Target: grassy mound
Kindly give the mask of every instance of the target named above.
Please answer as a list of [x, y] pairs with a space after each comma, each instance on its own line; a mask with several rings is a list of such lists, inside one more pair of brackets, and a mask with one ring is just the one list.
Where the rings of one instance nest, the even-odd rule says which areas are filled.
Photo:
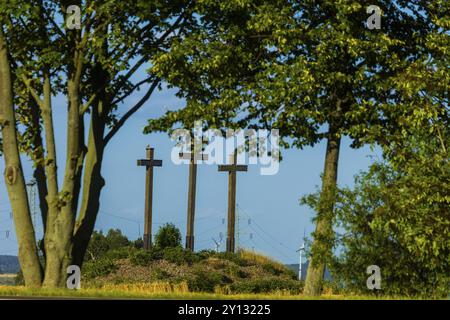
[[153, 249], [149, 251], [129, 247], [110, 251], [101, 258], [85, 263], [83, 270], [83, 281], [85, 286], [96, 288], [106, 287], [112, 285], [140, 285], [146, 288], [157, 283], [162, 283], [191, 292], [201, 292], [225, 294], [265, 294], [269, 293], [290, 294], [298, 294], [302, 291], [303, 283], [296, 279], [296, 274], [282, 264], [262, 255], [247, 251], [241, 251], [235, 254], [204, 251], [193, 253], [180, 248]]

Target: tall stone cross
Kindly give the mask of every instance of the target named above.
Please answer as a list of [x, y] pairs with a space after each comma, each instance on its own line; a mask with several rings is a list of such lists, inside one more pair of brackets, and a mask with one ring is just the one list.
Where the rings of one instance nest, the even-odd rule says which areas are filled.
[[194, 252], [194, 229], [195, 211], [196, 189], [197, 163], [198, 160], [208, 160], [207, 154], [197, 153], [192, 143], [192, 153], [180, 153], [179, 155], [181, 159], [190, 160], [189, 165], [189, 171], [188, 194], [187, 221], [186, 242], [186, 249]]
[[137, 160], [137, 165], [146, 167], [145, 197], [145, 207], [144, 230], [144, 236], [143, 240], [144, 244], [144, 249], [147, 250], [151, 248], [152, 244], [152, 215], [153, 193], [153, 167], [162, 167], [162, 160], [154, 160], [154, 148], [150, 148], [150, 146], [147, 146], [146, 151], [146, 159]]
[[235, 251], [235, 221], [236, 199], [236, 173], [239, 171], [247, 171], [248, 167], [247, 165], [237, 165], [237, 153], [235, 150], [234, 154], [230, 155], [230, 165], [219, 165], [218, 170], [220, 172], [229, 172], [228, 185], [228, 215], [227, 234], [226, 251], [234, 253]]

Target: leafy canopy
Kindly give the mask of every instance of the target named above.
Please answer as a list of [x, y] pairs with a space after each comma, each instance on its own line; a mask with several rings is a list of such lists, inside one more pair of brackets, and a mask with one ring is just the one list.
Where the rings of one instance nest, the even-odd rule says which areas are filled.
[[159, 228], [159, 229], [156, 235], [155, 236], [155, 247], [161, 249], [170, 248], [181, 247], [181, 234], [180, 230], [173, 224], [169, 223]]

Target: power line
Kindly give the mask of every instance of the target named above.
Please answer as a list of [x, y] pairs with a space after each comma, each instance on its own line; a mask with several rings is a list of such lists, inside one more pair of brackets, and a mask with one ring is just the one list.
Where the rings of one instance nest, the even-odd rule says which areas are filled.
[[255, 230], [254, 230], [257, 236], [258, 235], [260, 239], [261, 239], [267, 244], [275, 250], [276, 250], [276, 252], [281, 254], [284, 257], [290, 260], [292, 258], [290, 257], [280, 250], [273, 245], [272, 242], [271, 242], [267, 240], [263, 237]]
[[204, 216], [196, 216], [195, 220], [202, 220], [216, 217], [224, 215], [224, 213], [222, 212], [220, 213], [211, 214]]
[[139, 220], [128, 218], [114, 214], [107, 212], [103, 210], [100, 210], [98, 211], [106, 215], [117, 218], [118, 219], [135, 223], [143, 223], [143, 220]]
[[209, 239], [204, 239], [196, 240], [196, 244], [202, 244], [208, 242], [209, 242], [212, 240], [208, 238]]
[[[280, 247], [279, 248], [275, 247], [273, 242], [267, 238], [267, 239], [257, 230], [252, 228], [252, 229], [257, 236], [265, 243], [268, 245], [278, 253], [282, 255], [285, 258], [289, 260], [291, 260], [290, 253], [284, 252], [284, 248]], [[254, 243], [253, 238], [249, 239]]]
[[263, 230], [262, 227], [260, 227], [255, 221], [255, 226], [258, 228], [266, 235], [276, 242], [276, 243], [290, 251], [295, 251], [293, 250], [292, 249], [292, 248], [287, 247], [285, 244], [274, 238], [271, 234]]
[[[257, 222], [254, 218], [253, 220], [250, 215], [248, 215], [245, 211], [239, 210], [246, 216], [247, 216], [262, 233], [276, 243], [281, 246], [288, 250], [290, 251], [288, 252], [294, 252], [295, 250], [285, 245], [285, 244], [274, 237], [268, 232], [263, 229]], [[251, 227], [251, 225], [250, 224], [250, 228], [256, 232], [256, 230]]]
[[223, 225], [223, 223], [219, 223], [221, 224], [218, 224], [205, 230], [204, 230], [196, 235], [197, 236], [199, 236], [209, 232], [218, 228], [222, 227]]
[[[103, 209], [98, 211], [106, 215], [110, 216], [126, 221], [137, 223], [143, 223], [144, 221], [121, 216], [104, 210]], [[220, 214], [210, 214], [212, 215], [202, 216], [196, 217], [196, 220], [202, 220], [216, 217], [222, 215]], [[170, 222], [177, 223], [184, 223], [187, 221], [183, 220], [176, 220]], [[165, 224], [165, 222], [152, 222], [157, 225], [161, 225]]]

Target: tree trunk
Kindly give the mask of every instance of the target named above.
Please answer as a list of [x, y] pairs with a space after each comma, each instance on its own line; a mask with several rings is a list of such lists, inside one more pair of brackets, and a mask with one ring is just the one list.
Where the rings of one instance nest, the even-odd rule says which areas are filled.
[[327, 259], [331, 254], [333, 237], [333, 231], [332, 227], [333, 223], [335, 197], [336, 193], [340, 142], [340, 137], [337, 133], [335, 123], [331, 123], [328, 135], [326, 154], [322, 184], [322, 188], [317, 215], [316, 225], [316, 229], [314, 233], [314, 240], [311, 249], [311, 256], [307, 271], [304, 294], [308, 296], [317, 296], [321, 294], [324, 274]]
[[[48, 192], [45, 169], [45, 161], [44, 146], [42, 138], [42, 132], [40, 124], [40, 116], [41, 118], [40, 108], [32, 96], [30, 96], [29, 101], [33, 129], [34, 127], [36, 131], [33, 140], [33, 149], [30, 151], [35, 154], [31, 157], [34, 159], [35, 167], [33, 177], [35, 178], [38, 191], [39, 203], [43, 228], [43, 234], [45, 236], [48, 209], [47, 198]], [[45, 252], [44, 239], [38, 239], [38, 246], [45, 261]]]
[[[94, 103], [91, 111], [91, 115], [86, 158], [84, 171], [82, 197], [77, 221], [75, 226], [74, 235], [73, 262], [81, 268], [91, 236], [94, 230], [95, 224], [100, 206], [100, 195], [105, 183], [104, 179], [101, 174], [102, 163], [104, 151], [107, 142], [104, 137], [106, 123], [105, 114], [109, 113], [111, 96], [104, 90], [110, 80], [108, 73], [101, 64], [97, 64], [93, 70], [92, 84], [96, 92], [98, 92], [98, 97]], [[107, 43], [104, 41], [102, 49], [106, 55], [108, 51]], [[107, 30], [102, 31], [107, 33]]]
[[[46, 199], [48, 192], [46, 178], [45, 167], [45, 163], [44, 146], [42, 138], [42, 132], [40, 124], [40, 119], [41, 115], [40, 113], [39, 106], [30, 94], [29, 103], [31, 114], [32, 127], [36, 130], [35, 134], [33, 138], [33, 149], [32, 149], [35, 168], [33, 175], [34, 179], [35, 178], [38, 191], [39, 203], [41, 214], [42, 221], [43, 225], [43, 233], [45, 234], [48, 207]], [[43, 249], [43, 247], [39, 249]]]
[[[80, 267], [82, 266], [84, 258], [94, 227], [100, 205], [100, 197], [101, 191], [105, 184], [103, 177], [101, 175], [101, 167], [104, 151], [103, 136], [104, 128], [104, 124], [94, 120], [96, 111], [93, 111], [89, 136], [88, 149], [86, 157], [85, 168], [83, 182], [83, 192], [80, 209], [79, 216], [75, 226], [73, 255], [74, 263]], [[103, 127], [94, 129], [95, 126]]]
[[19, 152], [16, 131], [16, 123], [14, 111], [10, 63], [8, 58], [7, 45], [2, 26], [0, 26], [0, 117], [2, 129], [3, 146], [3, 150], [5, 162], [5, 169], [4, 176], [13, 213], [19, 248], [19, 259], [26, 285], [35, 287], [41, 285], [42, 279], [42, 270], [39, 259], [34, 230], [31, 218], [26, 188]]
[[65, 285], [67, 267], [72, 264], [73, 231], [76, 213], [73, 208], [74, 198], [78, 191], [79, 184], [77, 182], [78, 170], [81, 170], [79, 163], [82, 156], [80, 136], [79, 132], [80, 128], [80, 117], [79, 112], [80, 100], [77, 82], [74, 82], [71, 78], [68, 85], [69, 107], [68, 113], [67, 146], [67, 154], [65, 175], [62, 189], [58, 196], [58, 200], [55, 207], [50, 205], [47, 226], [47, 233], [45, 238], [46, 256], [46, 264], [44, 281], [43, 285], [46, 287], [61, 287]]

